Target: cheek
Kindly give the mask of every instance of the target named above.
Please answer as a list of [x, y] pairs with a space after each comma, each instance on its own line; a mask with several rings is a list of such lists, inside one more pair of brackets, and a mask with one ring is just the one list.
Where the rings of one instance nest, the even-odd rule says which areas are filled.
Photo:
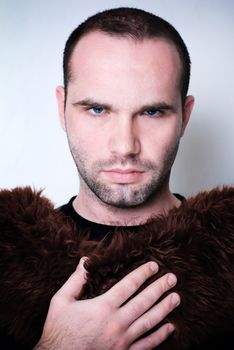
[[180, 129], [179, 125], [173, 125], [173, 124], [169, 127], [164, 127], [152, 129], [145, 138], [145, 141], [142, 146], [144, 156], [150, 159], [159, 161], [164, 158], [165, 158], [168, 152], [173, 149], [178, 142], [180, 138]]
[[85, 157], [88, 162], [95, 158], [95, 154], [99, 153], [98, 152], [99, 146], [100, 148], [98, 141], [92, 137], [89, 137], [87, 134], [86, 137], [75, 135], [73, 134], [71, 138], [70, 136], [70, 143], [71, 145], [76, 151], [80, 156]]
[[105, 143], [105, 137], [99, 135], [96, 130], [90, 128], [83, 125], [79, 125], [78, 123], [74, 124], [71, 123], [67, 125], [67, 132], [69, 140], [70, 145], [81, 158], [85, 158], [87, 163], [91, 163], [101, 156], [102, 153], [105, 148], [104, 141]]

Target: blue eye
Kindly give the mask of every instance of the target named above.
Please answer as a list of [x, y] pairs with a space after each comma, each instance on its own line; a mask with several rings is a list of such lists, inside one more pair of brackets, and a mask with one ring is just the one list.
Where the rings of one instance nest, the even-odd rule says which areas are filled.
[[94, 115], [100, 115], [106, 110], [102, 107], [98, 106], [94, 106], [90, 108], [91, 113]]
[[146, 110], [145, 109], [144, 114], [150, 117], [158, 117], [162, 115], [162, 111], [158, 109], [154, 108], [150, 109]]

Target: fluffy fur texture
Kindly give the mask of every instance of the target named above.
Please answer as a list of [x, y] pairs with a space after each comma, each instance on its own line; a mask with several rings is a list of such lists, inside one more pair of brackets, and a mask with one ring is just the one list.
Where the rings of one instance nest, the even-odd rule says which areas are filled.
[[200, 193], [184, 202], [179, 208], [172, 209], [169, 213], [153, 219], [133, 232], [131, 228], [117, 229], [112, 240], [105, 239], [100, 242], [89, 241], [85, 234], [66, 219], [55, 209], [53, 204], [39, 192], [34, 191], [29, 188], [21, 188], [0, 191], [0, 325], [21, 342], [33, 348], [40, 336], [47, 313], [51, 297], [64, 283], [76, 267], [81, 256], [89, 256], [89, 262], [85, 265], [90, 275], [83, 293], [83, 298], [92, 297], [104, 292], [131, 270], [146, 261], [155, 260], [160, 266], [160, 271], [155, 277], [150, 279], [147, 284], [170, 270], [177, 275], [178, 283], [174, 290], [180, 294], [182, 301], [180, 306], [167, 317], [177, 326], [174, 334], [157, 349], [188, 349], [193, 344], [200, 343], [213, 337], [218, 332], [233, 330], [234, 303], [234, 188], [226, 187], [207, 192]]

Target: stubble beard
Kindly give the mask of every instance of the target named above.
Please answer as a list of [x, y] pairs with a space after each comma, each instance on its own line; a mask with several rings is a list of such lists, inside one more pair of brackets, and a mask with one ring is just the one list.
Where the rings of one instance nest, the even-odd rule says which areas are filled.
[[[135, 157], [130, 157], [122, 159], [116, 157], [107, 161], [99, 161], [89, 167], [88, 158], [84, 151], [79, 150], [69, 143], [71, 153], [74, 160], [81, 179], [87, 187], [90, 193], [107, 205], [118, 208], [132, 208], [141, 205], [161, 193], [164, 188], [168, 186], [169, 179], [172, 165], [173, 165], [179, 146], [179, 139], [170, 149], [165, 152], [165, 156], [160, 166], [157, 166], [148, 161], [142, 161]], [[102, 170], [119, 166], [134, 166], [152, 174], [149, 181], [143, 184], [107, 184], [100, 180], [99, 181], [98, 175]]]

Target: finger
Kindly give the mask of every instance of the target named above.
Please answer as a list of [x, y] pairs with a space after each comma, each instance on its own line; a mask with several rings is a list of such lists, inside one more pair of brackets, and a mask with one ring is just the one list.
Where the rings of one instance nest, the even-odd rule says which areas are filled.
[[167, 323], [162, 326], [156, 331], [146, 337], [139, 340], [134, 343], [130, 346], [129, 350], [142, 350], [142, 349], [146, 350], [150, 350], [154, 349], [167, 339], [169, 335], [171, 335], [174, 330], [174, 326], [171, 324]]
[[119, 307], [138, 290], [141, 285], [150, 277], [158, 271], [158, 266], [155, 262], [151, 261], [142, 265], [131, 272], [104, 294], [103, 295], [105, 299], [109, 298], [109, 302], [115, 307]]
[[66, 299], [70, 299], [75, 300], [73, 299], [78, 299], [82, 291], [83, 287], [86, 282], [86, 271], [84, 267], [84, 263], [87, 259], [88, 258], [84, 257], [82, 258], [81, 258], [78, 265], [76, 269], [66, 282], [60, 289], [56, 294], [65, 297]]
[[176, 284], [177, 280], [175, 274], [169, 273], [158, 279], [152, 283], [122, 307], [119, 311], [120, 315], [122, 314], [122, 318], [124, 322], [127, 326], [133, 322], [139, 317], [144, 314], [147, 310], [153, 306], [162, 295]]
[[178, 294], [176, 293], [172, 293], [166, 297], [139, 318], [129, 327], [128, 334], [129, 339], [136, 339], [140, 337], [142, 335], [151, 330], [161, 322], [163, 321], [168, 314], [180, 304], [180, 298]]

